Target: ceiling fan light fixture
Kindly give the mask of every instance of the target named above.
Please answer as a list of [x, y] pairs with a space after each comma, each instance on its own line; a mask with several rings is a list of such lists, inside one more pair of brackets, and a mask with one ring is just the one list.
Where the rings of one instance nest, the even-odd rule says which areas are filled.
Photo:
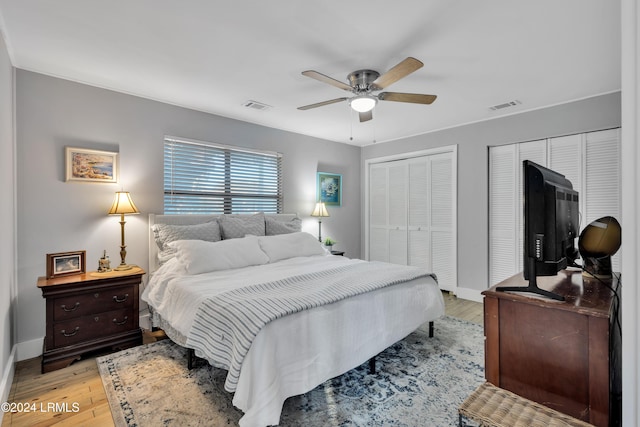
[[361, 95], [351, 98], [349, 102], [352, 109], [358, 112], [366, 112], [370, 111], [374, 108], [377, 103], [377, 98], [373, 96], [369, 95]]

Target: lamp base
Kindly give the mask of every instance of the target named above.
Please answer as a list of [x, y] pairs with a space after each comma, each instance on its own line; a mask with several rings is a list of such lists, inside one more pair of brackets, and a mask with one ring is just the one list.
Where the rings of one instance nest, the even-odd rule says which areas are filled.
[[124, 271], [132, 269], [134, 267], [133, 265], [125, 264], [120, 264], [120, 265], [112, 270], [117, 271]]

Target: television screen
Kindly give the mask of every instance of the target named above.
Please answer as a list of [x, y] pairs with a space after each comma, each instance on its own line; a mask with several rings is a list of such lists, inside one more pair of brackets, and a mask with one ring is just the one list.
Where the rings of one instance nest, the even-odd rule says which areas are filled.
[[523, 163], [523, 195], [524, 207], [523, 211], [524, 227], [524, 278], [529, 281], [528, 287], [500, 287], [500, 291], [516, 291], [537, 293], [558, 300], [564, 300], [562, 296], [538, 288], [535, 277], [555, 275], [559, 271], [573, 265], [578, 254], [575, 244], [579, 226], [579, 198], [570, 181], [561, 174], [526, 159]]

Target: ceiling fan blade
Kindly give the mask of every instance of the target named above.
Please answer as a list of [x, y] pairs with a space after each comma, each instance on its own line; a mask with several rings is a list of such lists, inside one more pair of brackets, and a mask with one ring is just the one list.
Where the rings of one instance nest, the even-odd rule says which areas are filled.
[[360, 112], [359, 115], [359, 121], [361, 122], [365, 122], [373, 119], [372, 111], [374, 110], [369, 110], [371, 111], [364, 112]]
[[372, 82], [372, 89], [377, 90], [382, 89], [403, 78], [425, 65], [422, 62], [412, 57], [408, 57], [380, 76]]
[[430, 104], [434, 102], [437, 97], [436, 95], [416, 94], [409, 93], [387, 92], [383, 92], [378, 95], [379, 100], [389, 101], [404, 102], [422, 104]]
[[343, 98], [338, 98], [330, 100], [312, 104], [304, 106], [298, 107], [299, 110], [306, 110], [323, 106], [328, 105], [339, 102], [344, 101], [348, 99], [347, 97], [341, 97]]
[[312, 70], [302, 71], [302, 75], [306, 76], [342, 89], [350, 92], [353, 91], [353, 88], [345, 83], [320, 73]]

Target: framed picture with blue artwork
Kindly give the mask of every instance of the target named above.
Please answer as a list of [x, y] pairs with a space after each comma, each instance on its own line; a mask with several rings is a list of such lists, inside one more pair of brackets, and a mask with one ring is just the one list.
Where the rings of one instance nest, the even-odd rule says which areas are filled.
[[328, 206], [342, 206], [342, 175], [338, 174], [322, 172], [317, 172], [317, 197], [319, 202], [323, 202]]

